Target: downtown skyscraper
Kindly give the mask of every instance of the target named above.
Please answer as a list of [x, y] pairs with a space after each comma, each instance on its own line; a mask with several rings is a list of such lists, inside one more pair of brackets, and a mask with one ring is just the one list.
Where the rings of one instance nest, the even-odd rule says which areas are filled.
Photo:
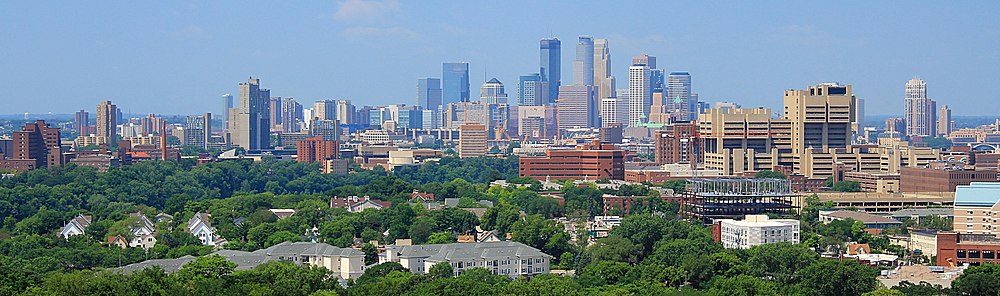
[[918, 78], [913, 78], [906, 83], [905, 88], [905, 112], [906, 135], [911, 137], [916, 136], [934, 136], [936, 125], [936, 103], [927, 97], [926, 82]]
[[594, 85], [594, 53], [595, 51], [593, 38], [589, 36], [580, 36], [576, 49], [576, 57], [573, 63], [573, 85]]
[[628, 100], [628, 127], [634, 127], [644, 123], [648, 116], [652, 102], [652, 89], [651, 65], [655, 66], [655, 58], [647, 55], [642, 55], [633, 58], [633, 62], [629, 69]]
[[456, 63], [443, 63], [442, 68], [442, 104], [445, 105], [453, 103], [470, 101], [469, 63], [458, 62]]
[[593, 72], [594, 76], [593, 81], [594, 85], [598, 88], [598, 99], [601, 100], [616, 97], [615, 88], [615, 79], [611, 72], [612, 67], [610, 50], [609, 48], [608, 39], [594, 39], [593, 64], [594, 62]]
[[559, 87], [561, 84], [561, 41], [557, 38], [547, 38], [540, 41], [540, 74], [542, 78], [548, 85], [548, 89], [547, 96], [537, 104], [544, 105], [554, 102], [559, 94]]
[[667, 89], [665, 99], [665, 105], [667, 110], [670, 114], [672, 119], [676, 121], [690, 121], [696, 119], [698, 114], [698, 103], [692, 94], [691, 87], [691, 75], [687, 72], [671, 72], [667, 78]]
[[238, 105], [234, 108], [230, 109], [230, 134], [233, 145], [249, 150], [255, 150], [270, 149], [270, 115], [269, 108], [270, 90], [260, 88], [260, 81], [251, 77], [247, 82], [243, 82], [239, 84], [240, 91]]
[[442, 95], [441, 80], [437, 78], [422, 78], [417, 80], [416, 95], [417, 100], [416, 105], [426, 110], [440, 110], [442, 103]]
[[519, 77], [518, 86], [518, 105], [523, 106], [537, 106], [543, 104], [543, 99], [547, 97], [548, 90], [548, 84], [544, 81], [542, 76], [538, 73], [533, 73], [528, 75], [523, 75]]
[[119, 114], [119, 110], [117, 106], [106, 100], [107, 101], [101, 101], [96, 107], [96, 115], [97, 119], [96, 126], [96, 135], [100, 137], [105, 137], [110, 144], [116, 140], [117, 130], [117, 125]]

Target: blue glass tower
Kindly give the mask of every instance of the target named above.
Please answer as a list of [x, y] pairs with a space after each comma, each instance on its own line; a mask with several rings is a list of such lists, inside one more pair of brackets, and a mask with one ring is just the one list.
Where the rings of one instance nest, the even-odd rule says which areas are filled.
[[558, 98], [559, 88], [561, 84], [561, 43], [559, 39], [555, 38], [547, 38], [540, 41], [540, 74], [543, 80], [548, 83], [548, 95], [539, 102], [538, 105], [547, 104], [553, 102]]
[[441, 80], [437, 78], [424, 78], [418, 79], [417, 86], [417, 100], [416, 104], [424, 109], [436, 110], [439, 109], [442, 103], [442, 97]]
[[442, 72], [442, 104], [446, 105], [451, 103], [462, 102], [466, 102], [470, 101], [469, 63], [443, 63]]
[[518, 90], [518, 104], [524, 106], [534, 106], [541, 105], [546, 93], [548, 92], [548, 87], [539, 73], [534, 73], [527, 75], [523, 75], [519, 77]]

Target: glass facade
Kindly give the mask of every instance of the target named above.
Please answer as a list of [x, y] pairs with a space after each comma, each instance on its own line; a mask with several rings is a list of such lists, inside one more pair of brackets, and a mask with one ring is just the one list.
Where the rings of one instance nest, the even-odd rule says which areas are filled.
[[468, 102], [470, 99], [469, 65], [469, 63], [443, 63], [442, 72], [442, 104], [447, 104], [459, 102]]

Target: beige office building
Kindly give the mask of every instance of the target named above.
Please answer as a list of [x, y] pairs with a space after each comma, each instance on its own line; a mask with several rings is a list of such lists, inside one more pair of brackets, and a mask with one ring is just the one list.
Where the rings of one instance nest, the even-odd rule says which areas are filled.
[[459, 158], [465, 158], [480, 157], [485, 155], [487, 151], [487, 130], [485, 125], [473, 123], [467, 123], [459, 126]]

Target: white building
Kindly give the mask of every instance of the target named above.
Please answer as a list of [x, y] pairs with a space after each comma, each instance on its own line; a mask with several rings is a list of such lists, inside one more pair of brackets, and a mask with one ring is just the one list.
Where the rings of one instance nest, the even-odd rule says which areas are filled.
[[614, 124], [620, 124], [624, 127], [628, 120], [628, 113], [629, 107], [627, 99], [627, 91], [623, 98], [610, 97], [601, 99], [600, 109], [601, 127], [609, 127]]
[[68, 239], [70, 236], [79, 235], [85, 234], [85, 228], [92, 222], [91, 216], [86, 216], [81, 214], [77, 216], [65, 224], [65, 225], [60, 232], [60, 234], [64, 239]]
[[138, 219], [137, 224], [132, 226], [131, 231], [132, 236], [129, 242], [129, 247], [140, 247], [144, 249], [149, 249], [156, 245], [156, 231], [155, 224], [143, 214], [137, 212], [129, 215], [130, 217], [134, 217]]
[[629, 67], [628, 100], [628, 127], [638, 126], [647, 118], [652, 101], [651, 94], [650, 67], [643, 64], [641, 65], [634, 65]]
[[218, 242], [221, 238], [216, 235], [215, 230], [210, 223], [211, 216], [207, 213], [197, 212], [188, 222], [187, 231], [200, 240], [203, 245], [216, 246]]
[[720, 237], [720, 241], [725, 248], [733, 248], [746, 249], [758, 245], [785, 242], [790, 242], [797, 245], [800, 241], [800, 225], [798, 220], [790, 219], [770, 219], [765, 215], [746, 215], [745, 220], [737, 220], [725, 219], [715, 220], [715, 227], [719, 231]]
[[420, 245], [404, 246], [394, 245], [386, 246], [386, 251], [379, 257], [379, 263], [392, 262], [397, 262], [415, 274], [424, 274], [435, 264], [446, 261], [452, 265], [455, 275], [461, 274], [462, 271], [473, 268], [484, 268], [491, 271], [495, 275], [504, 275], [514, 278], [549, 273], [549, 267], [552, 256], [543, 253], [537, 249], [517, 242], [507, 241], [492, 242], [464, 243]]

